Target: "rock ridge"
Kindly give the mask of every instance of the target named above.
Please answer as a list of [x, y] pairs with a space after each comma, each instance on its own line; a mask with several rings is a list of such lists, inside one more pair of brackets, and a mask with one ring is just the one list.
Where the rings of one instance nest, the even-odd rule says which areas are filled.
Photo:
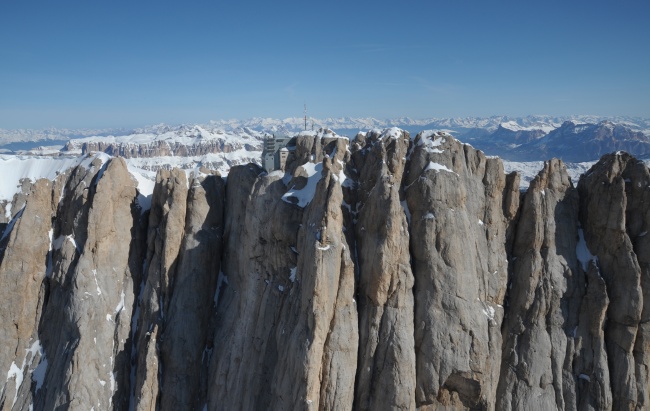
[[649, 408], [650, 299], [650, 172], [644, 163], [623, 152], [606, 155], [576, 182], [572, 182], [561, 160], [548, 160], [526, 192], [519, 191], [519, 175], [505, 175], [502, 162], [441, 132], [422, 132], [415, 136], [395, 128], [361, 133], [353, 140], [304, 135], [296, 137], [294, 154], [285, 171], [268, 173], [253, 164], [232, 167], [227, 179], [205, 169], [189, 174], [180, 169], [158, 170], [150, 210], [142, 210], [137, 185], [122, 158], [91, 157], [53, 181], [24, 182], [0, 235], [0, 291], [2, 295], [0, 371], [8, 377], [0, 387], [0, 408], [8, 410], [100, 409], [169, 410], [268, 410], [639, 410]]

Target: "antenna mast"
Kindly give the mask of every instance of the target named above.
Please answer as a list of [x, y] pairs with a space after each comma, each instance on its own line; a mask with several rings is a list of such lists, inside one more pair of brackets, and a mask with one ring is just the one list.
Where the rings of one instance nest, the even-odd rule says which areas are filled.
[[307, 128], [307, 111], [306, 102], [304, 105], [304, 129], [306, 132]]

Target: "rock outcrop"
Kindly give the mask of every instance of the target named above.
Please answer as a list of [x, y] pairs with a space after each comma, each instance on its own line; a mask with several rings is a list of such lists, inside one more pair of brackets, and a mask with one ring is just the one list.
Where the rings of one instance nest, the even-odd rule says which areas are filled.
[[135, 181], [120, 157], [92, 156], [55, 180], [23, 181], [21, 193], [6, 205], [0, 225], [0, 344], [0, 371], [8, 377], [0, 387], [0, 408], [8, 410], [100, 409], [133, 410], [287, 410], [643, 410], [649, 406], [650, 318], [650, 171], [645, 165], [623, 152], [605, 156], [574, 185], [560, 160], [549, 160], [526, 192], [520, 192], [518, 174], [504, 175], [502, 163], [444, 133], [422, 132], [413, 138], [398, 128], [359, 134], [355, 140], [298, 135], [285, 171], [267, 173], [254, 164], [232, 167], [227, 180], [206, 170], [189, 175], [181, 170], [159, 170], [149, 210], [142, 210]]

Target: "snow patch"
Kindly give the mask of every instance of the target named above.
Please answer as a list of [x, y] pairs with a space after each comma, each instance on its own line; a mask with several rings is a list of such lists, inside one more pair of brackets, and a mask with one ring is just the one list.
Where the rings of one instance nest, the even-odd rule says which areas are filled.
[[290, 274], [289, 279], [292, 283], [296, 281], [297, 267], [294, 267], [290, 269]]
[[[544, 166], [544, 161], [520, 162], [515, 162], [503, 160], [504, 173], [508, 174], [514, 171], [519, 172], [521, 176], [520, 181], [520, 190], [527, 190], [530, 183]], [[592, 161], [593, 162], [570, 163], [566, 163], [566, 170], [574, 184], [579, 180], [580, 176], [588, 171], [596, 162]]]
[[60, 250], [66, 240], [71, 242], [72, 246], [73, 245], [79, 254], [81, 251], [77, 245], [73, 235], [69, 235], [65, 236], [61, 235], [52, 241], [52, 246], [54, 250]]
[[495, 309], [489, 305], [485, 303], [485, 307], [482, 311], [485, 316], [491, 321], [493, 321], [495, 316]]
[[519, 124], [515, 121], [508, 121], [500, 123], [500, 126], [505, 129], [516, 132], [521, 131], [533, 131], [540, 130], [547, 134], [557, 128], [555, 126], [547, 124], [540, 124], [528, 126], [523, 126]]
[[332, 175], [335, 181], [338, 181], [342, 187], [354, 188], [354, 182], [345, 175], [343, 168], [336, 174]]
[[387, 139], [394, 138], [396, 139], [401, 137], [403, 133], [403, 132], [400, 128], [396, 127], [392, 127], [384, 130], [380, 133], [379, 139]]
[[440, 146], [446, 142], [446, 137], [452, 137], [438, 131], [426, 130], [419, 134], [421, 135], [417, 145], [419, 146], [423, 146], [425, 151], [432, 153], [444, 153], [444, 151], [436, 148]]
[[425, 167], [424, 171], [433, 170], [437, 171], [435, 172], [444, 171], [456, 174], [454, 172], [445, 166], [441, 164], [430, 161], [426, 168]]
[[584, 233], [582, 228], [579, 228], [578, 231], [579, 240], [576, 246], [576, 254], [578, 259], [581, 264], [584, 271], [586, 272], [588, 268], [590, 261], [594, 260], [597, 261], [597, 257], [592, 254], [588, 248], [587, 244], [584, 237]]
[[116, 316], [124, 309], [125, 299], [125, 294], [123, 289], [121, 293], [121, 298], [119, 302], [114, 311], [114, 313]]
[[96, 269], [93, 269], [92, 271], [94, 278], [94, 280], [96, 284], [96, 288], [97, 296], [101, 295], [102, 293], [102, 292], [98, 284], [97, 275]]
[[[293, 189], [293, 187], [282, 196], [282, 200], [291, 204], [296, 204], [300, 207], [303, 208], [311, 202], [315, 194], [316, 188], [318, 183], [322, 177], [322, 171], [323, 167], [322, 163], [317, 164], [311, 163], [307, 163], [301, 166], [304, 169], [308, 176], [306, 185], [301, 189]], [[293, 199], [297, 200], [297, 202], [289, 199]]]
[[[11, 201], [16, 193], [21, 191], [20, 179], [28, 179], [33, 182], [42, 178], [53, 180], [60, 174], [71, 168], [78, 166], [86, 158], [82, 157], [67, 158], [61, 157], [42, 157], [14, 155], [0, 155], [0, 175], [2, 175], [2, 184], [0, 184], [0, 200], [4, 200]], [[94, 155], [90, 158], [94, 159]]]
[[22, 383], [24, 377], [22, 369], [18, 368], [14, 361], [12, 363], [9, 370], [7, 376], [7, 382], [11, 378], [15, 378], [15, 391], [12, 406], [14, 405], [17, 399], [17, 394], [20, 387]]
[[400, 202], [401, 205], [404, 210], [408, 224], [412, 223], [411, 222], [411, 213], [406, 200], [404, 200]]
[[[42, 347], [39, 340], [36, 340], [29, 348], [25, 349], [25, 356], [20, 367], [19, 368], [13, 360], [7, 375], [7, 382], [13, 377], [15, 381], [15, 390], [12, 408], [15, 404], [20, 387], [24, 379], [24, 369], [32, 373], [32, 380], [36, 382], [36, 392], [40, 389], [43, 383], [45, 372], [47, 368], [47, 361]], [[35, 369], [29, 369], [35, 360], [37, 353], [40, 357], [39, 363]]]
[[141, 212], [143, 213], [151, 208], [152, 197], [156, 178], [156, 172], [148, 170], [140, 169], [131, 163], [127, 163], [127, 169], [136, 181], [136, 186], [138, 193], [137, 202], [141, 208]]

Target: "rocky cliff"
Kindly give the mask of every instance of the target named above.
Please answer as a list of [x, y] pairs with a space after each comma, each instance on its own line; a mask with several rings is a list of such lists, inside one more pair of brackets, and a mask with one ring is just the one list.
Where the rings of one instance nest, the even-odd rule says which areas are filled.
[[150, 210], [142, 210], [135, 181], [121, 158], [88, 160], [53, 181], [26, 182], [11, 204], [9, 221], [0, 225], [0, 343], [0, 375], [8, 376], [0, 386], [0, 408], [8, 410], [103, 409], [130, 410], [550, 410], [640, 410], [649, 408], [650, 304], [644, 303], [650, 296], [650, 174], [647, 166], [624, 153], [606, 155], [575, 185], [560, 160], [548, 161], [525, 193], [519, 191], [519, 175], [504, 173], [502, 163], [443, 133], [422, 132], [414, 138], [397, 128], [360, 134], [354, 140], [300, 136], [287, 172], [266, 173], [255, 164], [233, 167], [226, 179], [205, 169], [188, 176], [181, 170], [159, 170]]
[[[249, 151], [261, 151], [262, 141], [255, 141], [250, 144], [235, 144], [229, 143], [223, 140], [213, 140], [191, 144], [186, 144], [179, 142], [158, 141], [147, 143], [137, 144], [133, 143], [111, 142], [96, 141], [92, 142], [84, 142], [81, 146], [81, 150], [84, 155], [92, 152], [101, 151], [113, 156], [120, 156], [126, 158], [149, 157], [180, 156], [184, 157], [193, 156], [200, 156], [213, 153], [229, 153], [243, 148]], [[75, 149], [74, 143], [69, 143], [65, 146], [65, 150], [70, 151]]]

